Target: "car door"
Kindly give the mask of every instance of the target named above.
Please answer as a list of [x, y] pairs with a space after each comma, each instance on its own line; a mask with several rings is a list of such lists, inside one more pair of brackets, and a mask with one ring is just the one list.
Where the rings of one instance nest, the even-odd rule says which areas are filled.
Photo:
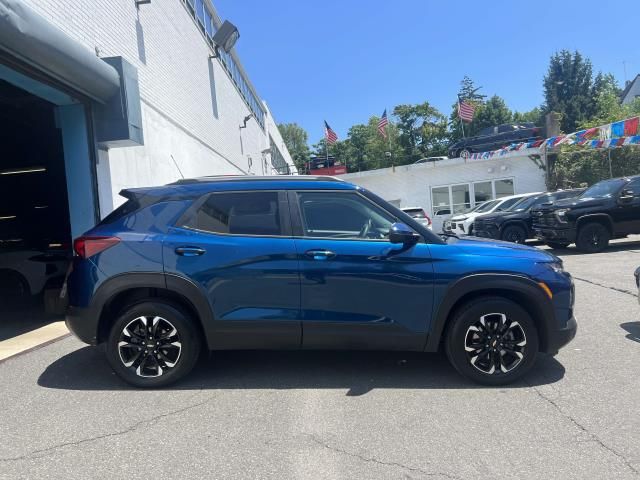
[[292, 222], [301, 275], [301, 303], [303, 338], [303, 348], [342, 348], [423, 350], [431, 319], [433, 298], [433, 269], [428, 244], [420, 243], [409, 247], [389, 242], [387, 236], [389, 228], [397, 220], [394, 215], [359, 192], [353, 191], [325, 191], [291, 191]]
[[636, 178], [627, 183], [614, 197], [616, 203], [611, 214], [614, 221], [614, 227], [617, 233], [629, 234], [634, 233], [640, 233], [640, 178]]
[[208, 301], [213, 313], [213, 320], [205, 326], [207, 337], [216, 349], [252, 348], [299, 348], [301, 340], [300, 309], [300, 284], [295, 245], [291, 235], [290, 218], [286, 192], [268, 191], [243, 191], [239, 192], [216, 192], [206, 195], [194, 204], [168, 233], [163, 244], [163, 257], [166, 273], [185, 277], [195, 284]]

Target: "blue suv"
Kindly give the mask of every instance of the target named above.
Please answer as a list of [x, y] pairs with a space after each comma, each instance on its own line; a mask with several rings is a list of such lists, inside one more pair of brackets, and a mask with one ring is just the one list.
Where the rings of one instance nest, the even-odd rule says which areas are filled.
[[573, 281], [557, 257], [531, 247], [476, 238], [439, 237], [403, 212], [363, 188], [329, 177], [284, 177], [214, 177], [182, 181], [161, 187], [128, 189], [121, 192], [127, 201], [73, 244], [76, 255], [67, 279], [69, 307], [66, 324], [79, 339], [93, 345], [105, 343], [108, 360], [119, 377], [138, 387], [158, 387], [180, 379], [193, 368], [202, 350], [249, 349], [367, 349], [435, 352], [443, 347], [457, 371], [477, 382], [490, 385], [507, 384], [531, 369], [538, 352], [555, 353], [575, 336]]

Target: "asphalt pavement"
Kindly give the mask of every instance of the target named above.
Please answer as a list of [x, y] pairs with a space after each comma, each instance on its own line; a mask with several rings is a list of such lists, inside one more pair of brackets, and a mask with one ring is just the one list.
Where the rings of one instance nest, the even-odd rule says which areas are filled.
[[640, 392], [640, 312], [632, 272], [640, 263], [640, 238], [616, 242], [608, 252], [582, 256], [571, 249], [558, 252], [576, 279], [578, 333], [575, 340], [555, 357], [540, 356], [533, 373], [511, 387], [481, 388], [460, 377], [440, 354], [348, 352], [222, 352], [202, 362], [187, 380], [163, 391], [132, 390], [113, 375], [100, 348], [87, 347], [71, 337], [0, 363], [0, 478], [98, 478], [335, 479], [340, 478], [421, 479], [532, 478], [563, 479], [606, 478], [640, 478], [640, 419], [638, 403]]

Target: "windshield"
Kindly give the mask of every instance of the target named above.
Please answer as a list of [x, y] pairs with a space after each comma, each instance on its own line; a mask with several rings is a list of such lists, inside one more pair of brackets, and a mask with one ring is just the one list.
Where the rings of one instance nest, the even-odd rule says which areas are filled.
[[526, 210], [532, 206], [536, 201], [538, 197], [534, 196], [530, 197], [526, 197], [513, 204], [510, 208], [504, 209], [510, 211], [522, 211]]
[[495, 205], [499, 203], [499, 200], [495, 200], [493, 201], [489, 201], [482, 204], [477, 207], [474, 211], [478, 213], [481, 213], [490, 211]]
[[626, 183], [626, 179], [618, 178], [619, 179], [614, 179], [602, 181], [592, 186], [580, 195], [581, 198], [600, 198], [609, 197], [615, 193]]

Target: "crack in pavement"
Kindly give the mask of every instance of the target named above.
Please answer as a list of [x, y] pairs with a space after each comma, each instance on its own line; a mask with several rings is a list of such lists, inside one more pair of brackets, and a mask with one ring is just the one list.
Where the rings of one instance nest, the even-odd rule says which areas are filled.
[[580, 440], [579, 443], [584, 443], [591, 441], [595, 443], [605, 450], [612, 454], [623, 462], [623, 464], [637, 476], [640, 476], [640, 470], [633, 466], [629, 460], [625, 456], [606, 444], [595, 434], [590, 431], [582, 424], [570, 414], [565, 412], [555, 401], [543, 393], [533, 385], [529, 385], [540, 398], [554, 407], [561, 415], [572, 423], [575, 427], [588, 436], [589, 440]]
[[[103, 434], [75, 441], [66, 442], [58, 444], [45, 448], [32, 451], [16, 457], [12, 457], [0, 458], [0, 463], [14, 462], [29, 459], [39, 459], [52, 454], [61, 449], [72, 446], [78, 446], [109, 438], [125, 435], [145, 426], [150, 425], [159, 420], [165, 418], [182, 413], [189, 410], [199, 407], [211, 401], [217, 395], [212, 395], [205, 400], [201, 402], [168, 412], [140, 421], [123, 430]], [[198, 395], [195, 395], [191, 398], [194, 398]]]
[[633, 292], [628, 290], [616, 287], [614, 287], [602, 284], [589, 280], [574, 276], [573, 277], [574, 279], [588, 283], [592, 285], [597, 286], [621, 293], [622, 293], [636, 297], [637, 296], [637, 292]]
[[328, 450], [346, 455], [350, 457], [355, 458], [368, 463], [373, 463], [384, 466], [400, 468], [416, 473], [431, 477], [438, 476], [454, 480], [461, 480], [461, 478], [453, 475], [442, 472], [429, 472], [417, 467], [413, 467], [396, 462], [389, 462], [378, 459], [374, 457], [369, 457], [342, 449], [338, 447], [333, 446], [312, 434], [306, 434], [313, 442]]

